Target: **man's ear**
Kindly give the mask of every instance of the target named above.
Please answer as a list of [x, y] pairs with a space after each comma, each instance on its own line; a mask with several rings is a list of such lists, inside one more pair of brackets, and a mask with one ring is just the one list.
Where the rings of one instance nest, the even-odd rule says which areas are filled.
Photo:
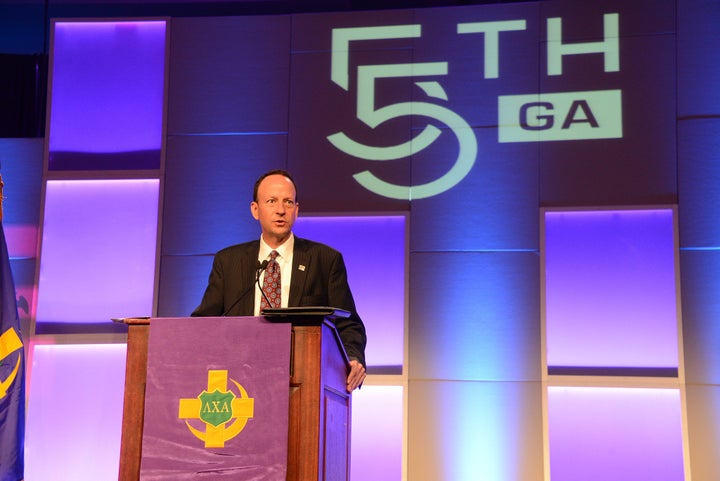
[[252, 216], [257, 220], [259, 220], [258, 209], [258, 205], [257, 203], [253, 201], [250, 205], [250, 208]]

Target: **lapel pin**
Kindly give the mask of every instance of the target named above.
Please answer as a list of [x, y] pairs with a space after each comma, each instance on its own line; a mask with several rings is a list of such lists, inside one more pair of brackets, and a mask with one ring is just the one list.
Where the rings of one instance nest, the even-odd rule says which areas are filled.
[[303, 265], [299, 265], [298, 268], [301, 271], [305, 271], [305, 268], [307, 268]]

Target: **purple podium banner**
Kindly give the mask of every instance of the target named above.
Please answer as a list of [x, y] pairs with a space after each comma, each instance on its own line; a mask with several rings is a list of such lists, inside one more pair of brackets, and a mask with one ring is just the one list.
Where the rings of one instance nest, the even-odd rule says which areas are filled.
[[291, 343], [291, 324], [268, 323], [263, 317], [157, 318], [151, 320], [149, 336], [145, 410], [140, 480], [175, 480], [205, 479], [242, 481], [279, 480], [286, 478], [288, 433], [289, 371]]

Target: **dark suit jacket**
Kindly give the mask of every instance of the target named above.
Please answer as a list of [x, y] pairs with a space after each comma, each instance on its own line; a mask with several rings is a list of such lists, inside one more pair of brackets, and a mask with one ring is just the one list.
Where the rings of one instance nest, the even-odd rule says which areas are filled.
[[[342, 255], [334, 249], [324, 244], [295, 237], [294, 244], [292, 274], [288, 305], [292, 307], [299, 306], [327, 306], [348, 310], [352, 315], [348, 318], [335, 320], [336, 327], [350, 359], [356, 359], [365, 366], [365, 356], [366, 334], [364, 325], [356, 310], [355, 303], [347, 281], [347, 272]], [[207, 287], [200, 305], [193, 311], [192, 316], [251, 316], [254, 312], [254, 289], [260, 242], [257, 240], [224, 248], [215, 255]]]

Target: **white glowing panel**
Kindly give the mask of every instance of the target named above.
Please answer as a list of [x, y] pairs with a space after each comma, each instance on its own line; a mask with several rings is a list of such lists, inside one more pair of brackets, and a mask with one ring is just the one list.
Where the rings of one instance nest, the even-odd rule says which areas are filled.
[[26, 429], [25, 456], [25, 481], [92, 481], [117, 479], [118, 475], [124, 388], [126, 344], [90, 345], [37, 345], [33, 347]]
[[403, 388], [399, 386], [366, 386], [354, 392], [352, 402], [351, 481], [400, 481], [402, 477], [403, 415]]

